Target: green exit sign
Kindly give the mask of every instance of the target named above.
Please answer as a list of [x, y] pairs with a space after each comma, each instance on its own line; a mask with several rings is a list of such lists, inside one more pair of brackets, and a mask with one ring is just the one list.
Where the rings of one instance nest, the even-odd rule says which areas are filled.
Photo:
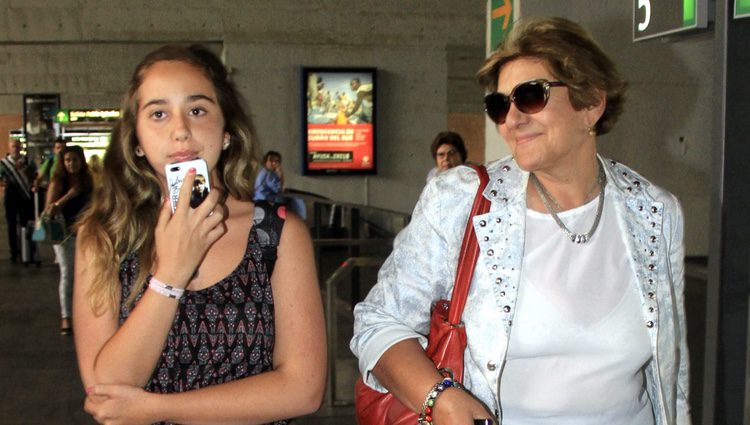
[[735, 5], [734, 18], [743, 18], [750, 17], [750, 0], [735, 0]]
[[633, 41], [639, 41], [677, 33], [693, 31], [706, 28], [708, 21], [708, 0], [633, 0], [634, 9], [633, 18]]

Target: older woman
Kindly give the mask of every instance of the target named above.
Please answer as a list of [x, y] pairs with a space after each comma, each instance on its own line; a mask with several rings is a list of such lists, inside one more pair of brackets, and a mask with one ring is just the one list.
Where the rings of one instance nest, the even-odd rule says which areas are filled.
[[462, 137], [458, 133], [450, 131], [444, 131], [437, 134], [430, 146], [430, 151], [435, 163], [435, 167], [430, 170], [426, 179], [428, 182], [442, 172], [462, 164], [466, 162], [467, 156], [467, 151]]
[[[469, 425], [473, 419], [493, 416], [501, 424], [690, 424], [688, 401], [688, 365], [683, 298], [683, 218], [677, 198], [626, 167], [597, 155], [597, 137], [611, 130], [622, 109], [626, 85], [610, 60], [584, 29], [568, 20], [555, 18], [530, 20], [518, 26], [479, 71], [480, 79], [491, 92], [486, 98], [486, 108], [513, 154], [488, 166], [490, 182], [483, 194], [491, 201], [491, 212], [472, 219], [481, 251], [463, 317], [468, 337], [463, 388], [447, 388], [436, 400], [431, 414], [434, 425]], [[416, 207], [411, 225], [398, 236], [393, 253], [380, 271], [378, 284], [355, 310], [355, 333], [351, 345], [367, 385], [390, 392], [418, 413], [428, 392], [442, 376], [423, 352], [432, 302], [450, 295], [460, 243], [477, 180], [474, 172], [462, 166], [428, 183]]]

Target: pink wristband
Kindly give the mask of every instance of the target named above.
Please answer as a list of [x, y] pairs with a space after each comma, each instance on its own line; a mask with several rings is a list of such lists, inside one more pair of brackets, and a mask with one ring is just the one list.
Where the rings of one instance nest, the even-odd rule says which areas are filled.
[[152, 276], [149, 281], [148, 287], [161, 295], [171, 298], [176, 299], [180, 299], [183, 295], [185, 291], [184, 289], [176, 288], [170, 285], [164, 283]]

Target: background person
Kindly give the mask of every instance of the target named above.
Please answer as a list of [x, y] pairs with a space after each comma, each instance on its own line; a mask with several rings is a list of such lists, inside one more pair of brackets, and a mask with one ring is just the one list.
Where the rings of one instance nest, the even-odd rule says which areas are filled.
[[46, 206], [47, 190], [51, 179], [55, 172], [60, 154], [66, 145], [66, 141], [62, 138], [57, 138], [53, 144], [53, 149], [52, 153], [48, 155], [41, 164], [38, 170], [32, 185], [32, 191], [36, 193], [39, 200], [39, 206], [40, 210], [44, 210]]
[[[688, 387], [688, 356], [685, 331], [683, 220], [678, 199], [625, 166], [597, 155], [597, 137], [610, 131], [622, 110], [626, 85], [613, 64], [581, 26], [562, 18], [543, 18], [519, 22], [478, 73], [490, 92], [485, 101], [488, 113], [508, 145], [513, 156], [488, 164], [489, 184], [484, 194], [491, 202], [490, 212], [473, 220], [480, 251], [463, 318], [469, 340], [465, 356], [465, 391], [449, 387], [437, 398], [432, 413], [435, 425], [468, 425], [493, 413], [502, 424], [651, 425], [689, 424]], [[474, 171], [462, 168], [426, 185], [409, 226], [398, 236], [393, 252], [380, 271], [378, 284], [355, 310], [354, 337], [350, 346], [359, 359], [363, 379], [374, 388], [390, 390], [412, 410], [420, 411], [427, 392], [442, 376], [423, 352], [432, 302], [450, 295], [460, 245], [477, 182]]]
[[72, 314], [71, 305], [73, 288], [75, 248], [76, 241], [74, 223], [83, 209], [88, 205], [94, 185], [92, 176], [86, 162], [83, 149], [79, 146], [65, 146], [59, 155], [61, 166], [57, 166], [48, 187], [45, 214], [52, 216], [62, 213], [68, 232], [68, 236], [62, 243], [52, 245], [60, 272], [59, 289], [59, 297], [61, 312], [61, 335], [67, 335], [71, 334], [71, 320]]
[[256, 176], [254, 189], [255, 189], [254, 201], [261, 201], [278, 202], [279, 193], [283, 190], [284, 184], [284, 174], [282, 166], [282, 161], [281, 154], [276, 151], [270, 150], [263, 156], [263, 167]]
[[94, 154], [89, 157], [88, 166], [94, 180], [94, 185], [97, 186], [100, 184], [102, 170], [103, 164], [102, 166], [102, 161], [100, 155]]
[[254, 201], [266, 201], [284, 204], [289, 210], [300, 216], [303, 220], [306, 219], [306, 208], [303, 200], [297, 197], [282, 195], [281, 192], [285, 189], [284, 184], [284, 172], [282, 166], [282, 158], [280, 153], [276, 151], [270, 150], [263, 156], [263, 167], [256, 176]]
[[465, 163], [467, 159], [467, 150], [461, 136], [457, 133], [450, 131], [444, 131], [437, 134], [430, 146], [430, 151], [436, 165], [429, 172], [426, 179], [428, 182], [440, 173], [457, 166]]
[[[326, 364], [325, 335], [322, 308], [309, 234], [300, 219], [277, 205], [252, 201], [253, 146], [252, 126], [219, 58], [202, 46], [166, 46], [148, 54], [136, 68], [124, 100], [122, 117], [115, 127], [105, 158], [102, 182], [80, 224], [76, 260], [74, 323], [79, 369], [87, 394], [85, 409], [100, 423], [147, 423], [286, 424], [286, 418], [309, 414], [319, 408], [325, 384]], [[165, 164], [197, 158], [205, 159], [213, 188], [198, 209], [179, 201], [172, 215], [164, 170]], [[194, 168], [187, 173], [178, 196], [188, 199], [196, 176]]]
[[[11, 257], [11, 261], [15, 263], [21, 259], [21, 229], [25, 227], [29, 235], [32, 229], [28, 225], [34, 221], [34, 209], [31, 188], [31, 184], [36, 172], [36, 167], [27, 155], [22, 154], [23, 146], [19, 140], [11, 139], [8, 143], [9, 152], [0, 162], [0, 183], [4, 189], [4, 197], [3, 202], [7, 224], [7, 234]], [[30, 257], [27, 261], [34, 261], [34, 245], [29, 238], [30, 248]]]

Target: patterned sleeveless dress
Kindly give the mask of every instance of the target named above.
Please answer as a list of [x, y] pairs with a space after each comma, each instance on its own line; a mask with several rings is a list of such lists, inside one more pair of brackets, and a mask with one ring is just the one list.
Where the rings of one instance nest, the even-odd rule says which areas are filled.
[[[227, 382], [258, 374], [272, 369], [275, 330], [274, 319], [274, 304], [270, 278], [276, 258], [276, 252], [285, 218], [285, 207], [257, 201], [253, 223], [244, 256], [235, 270], [216, 284], [198, 291], [187, 291], [179, 301], [179, 306], [160, 358], [152, 375], [145, 388], [148, 392], [171, 393], [187, 391]], [[137, 256], [131, 253], [122, 263], [119, 274], [122, 288], [119, 320], [121, 325], [131, 312], [124, 302], [130, 296], [139, 267]], [[286, 425], [288, 421], [276, 421], [272, 425]], [[136, 298], [136, 305], [146, 288]]]

